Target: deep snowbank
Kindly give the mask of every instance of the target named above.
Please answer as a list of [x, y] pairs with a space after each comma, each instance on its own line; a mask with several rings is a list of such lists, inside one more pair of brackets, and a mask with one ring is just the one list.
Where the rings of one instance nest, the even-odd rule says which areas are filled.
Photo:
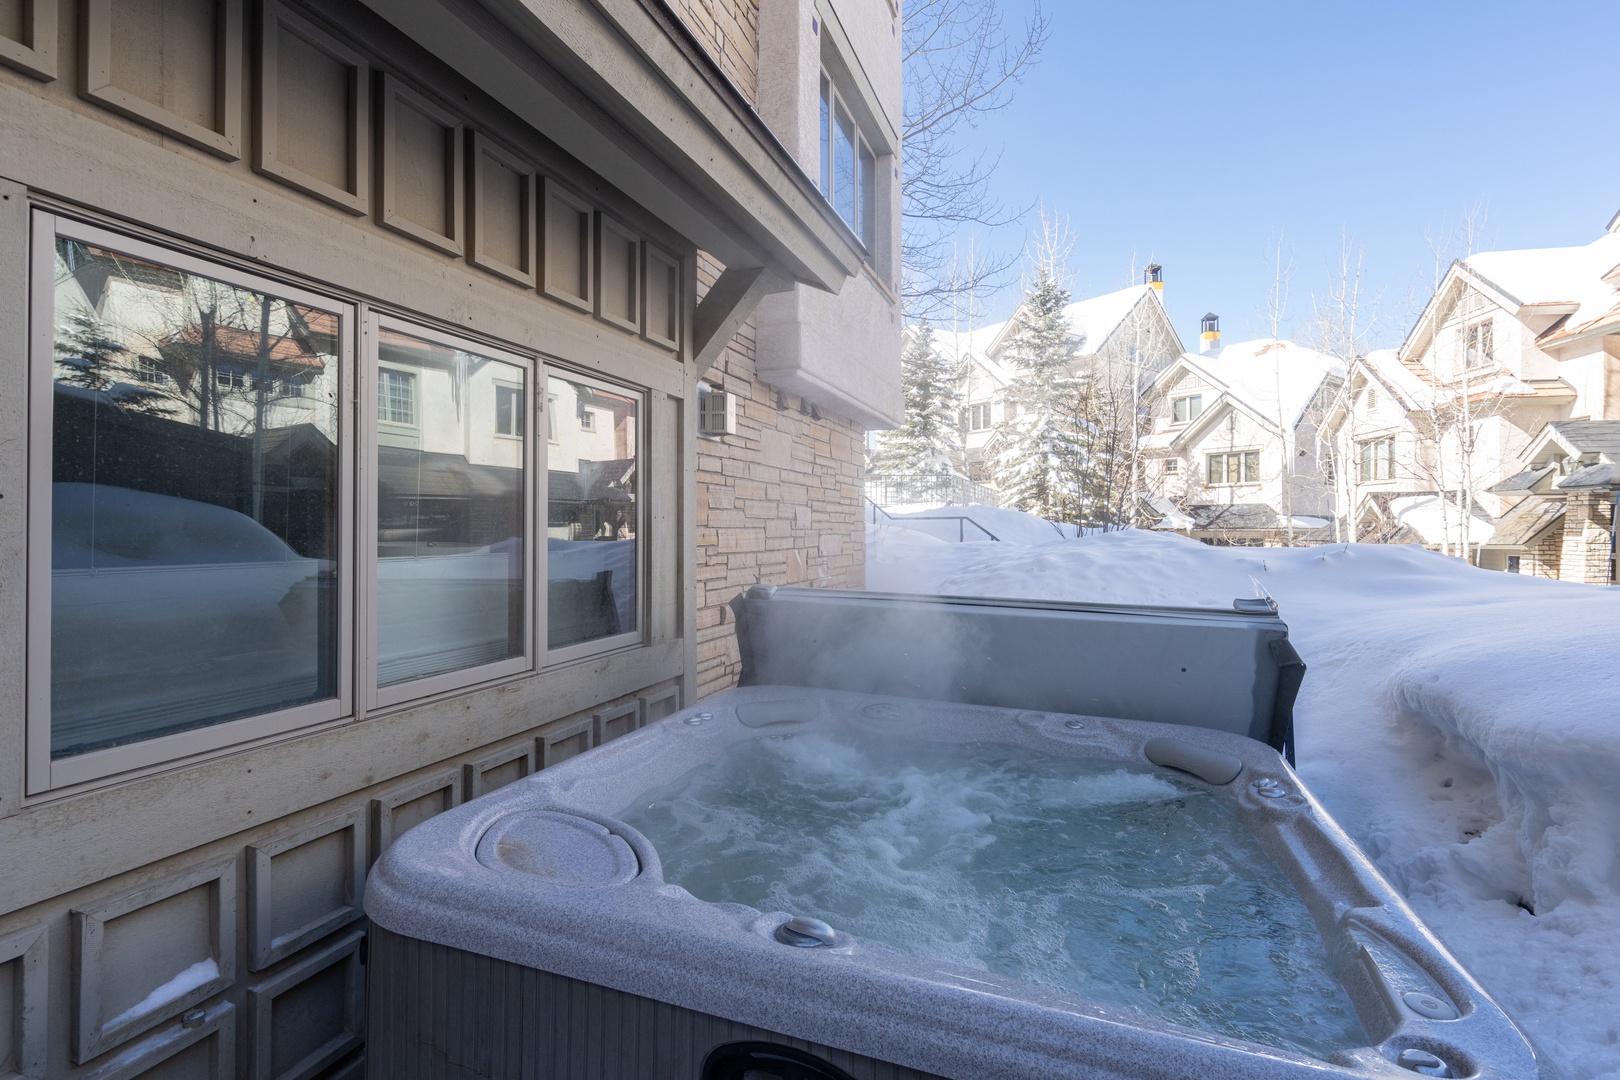
[[1141, 603], [1227, 605], [1262, 589], [1274, 597], [1309, 668], [1296, 714], [1300, 770], [1334, 814], [1449, 945], [1568, 1076], [1620, 1078], [1620, 704], [1620, 592], [1478, 570], [1418, 548], [1351, 545], [1294, 549], [1217, 549], [1175, 536], [1127, 531], [1052, 543], [946, 544], [897, 527], [871, 529], [869, 589]]

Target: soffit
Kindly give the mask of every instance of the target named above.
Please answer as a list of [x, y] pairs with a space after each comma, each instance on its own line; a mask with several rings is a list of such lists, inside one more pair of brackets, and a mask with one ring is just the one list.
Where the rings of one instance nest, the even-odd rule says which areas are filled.
[[836, 292], [861, 266], [865, 255], [856, 239], [765, 125], [694, 42], [681, 24], [651, 0], [407, 0], [363, 0], [366, 5], [562, 148], [729, 267], [763, 266], [785, 278]]

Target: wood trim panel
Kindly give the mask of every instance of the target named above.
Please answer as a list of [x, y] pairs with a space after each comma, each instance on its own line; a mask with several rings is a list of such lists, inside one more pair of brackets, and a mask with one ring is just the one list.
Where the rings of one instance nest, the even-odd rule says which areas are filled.
[[[459, 258], [464, 252], [463, 236], [465, 215], [464, 168], [464, 125], [459, 117], [385, 73], [380, 78], [381, 108], [381, 129], [378, 148], [381, 189], [378, 224]], [[398, 211], [397, 168], [399, 157], [396, 138], [397, 115], [400, 103], [422, 114], [445, 129], [447, 142], [445, 219], [450, 235], [440, 234], [406, 218]]]
[[[0, 937], [0, 965], [14, 963], [18, 966], [18, 976], [15, 980], [12, 1015], [0, 1015], [0, 1022], [12, 1029], [11, 1059], [16, 1071], [7, 1071], [0, 1080], [33, 1080], [44, 1075], [46, 1060], [46, 1039], [48, 960], [48, 938], [45, 927], [38, 926]], [[0, 1069], [5, 1067], [4, 1061], [0, 1061]]]
[[579, 721], [562, 726], [537, 737], [536, 742], [542, 770], [567, 759], [556, 755], [554, 749], [557, 745], [575, 737], [582, 733], [587, 734], [588, 749], [595, 747], [595, 725], [592, 718], [588, 717]]
[[[615, 738], [632, 733], [642, 726], [642, 717], [639, 699], [631, 700], [595, 713], [592, 719], [594, 726], [594, 743], [599, 746]], [[620, 723], [628, 718], [626, 729], [616, 734], [611, 734], [611, 726]]]
[[[231, 985], [235, 978], [236, 888], [235, 857], [203, 865], [114, 897], [92, 908], [76, 908], [71, 912], [77, 941], [76, 972], [77, 991], [73, 1049], [75, 1062], [85, 1062], [182, 1013]], [[102, 950], [107, 922], [201, 886], [213, 886], [211, 918], [216, 977], [182, 994], [137, 1013], [104, 1021], [100, 1020], [103, 965]]]
[[[537, 204], [538, 174], [534, 166], [499, 145], [482, 133], [474, 131], [472, 135], [471, 158], [471, 180], [468, 197], [471, 206], [469, 263], [529, 288], [534, 288], [538, 279], [537, 236]], [[485, 239], [488, 234], [485, 217], [484, 183], [486, 179], [485, 162], [486, 156], [523, 177], [522, 208], [521, 265], [513, 266], [485, 252]]]
[[112, 84], [112, 13], [114, 0], [83, 0], [81, 96], [228, 161], [241, 159], [241, 98], [243, 41], [242, 28], [242, 0], [217, 0], [217, 25], [214, 127], [208, 128]]
[[[361, 905], [366, 869], [366, 808], [358, 807], [273, 839], [247, 846], [248, 968], [260, 972], [316, 940], [363, 916]], [[349, 865], [343, 884], [345, 903], [278, 937], [273, 936], [273, 857], [343, 830], [349, 832], [346, 840]]]
[[207, 1038], [215, 1039], [209, 1057], [211, 1080], [233, 1080], [236, 1074], [235, 1036], [236, 1032], [235, 1007], [228, 1003], [220, 1003], [206, 1010], [198, 1009], [181, 1021], [115, 1055], [93, 1072], [83, 1076], [81, 1080], [138, 1080], [151, 1074], [151, 1070]]
[[465, 794], [463, 801], [469, 801], [483, 794], [483, 775], [491, 770], [520, 759], [524, 762], [524, 776], [531, 775], [535, 770], [536, 746], [532, 738], [483, 756], [463, 765]]
[[[371, 140], [369, 113], [370, 66], [364, 57], [274, 0], [264, 0], [256, 77], [257, 97], [254, 116], [257, 140], [253, 169], [360, 217], [369, 213]], [[351, 135], [346, 150], [349, 178], [348, 186], [341, 189], [278, 158], [278, 134], [281, 118], [278, 114], [278, 35], [284, 29], [336, 62], [348, 67], [348, 115]]]
[[22, 0], [23, 35], [26, 42], [0, 36], [0, 63], [22, 71], [43, 81], [52, 81], [57, 77], [56, 60], [57, 36], [57, 0]]
[[392, 813], [398, 807], [442, 790], [448, 791], [446, 810], [461, 804], [460, 770], [454, 767], [436, 771], [427, 777], [394, 789], [370, 800], [374, 812], [372, 824], [372, 847], [368, 857], [374, 860], [384, 852], [394, 839]]
[[[594, 215], [594, 207], [549, 176], [544, 179], [543, 194], [539, 215], [543, 272], [541, 291], [546, 295], [584, 311], [593, 311], [595, 286], [594, 245], [590, 224]], [[553, 259], [556, 246], [572, 238], [551, 234], [550, 206], [554, 202], [573, 211], [582, 219], [581, 234], [573, 240], [578, 243], [582, 262], [581, 279], [584, 295], [579, 295], [566, 283], [560, 280]]]
[[[363, 987], [364, 979], [359, 953], [366, 934], [356, 931], [288, 967], [248, 990], [248, 1077], [252, 1080], [307, 1080], [360, 1045], [364, 1029]], [[342, 1031], [279, 1073], [274, 1071], [273, 1038], [274, 1002], [277, 997], [337, 964], [345, 964], [345, 987]]]
[[[639, 334], [642, 308], [643, 274], [640, 236], [628, 227], [600, 210], [597, 215], [597, 239], [595, 292], [596, 296], [594, 312], [599, 319], [626, 331]], [[629, 304], [630, 318], [626, 319], [605, 309], [605, 292], [603, 277], [606, 265], [605, 250], [608, 243], [622, 243], [635, 250], [631, 258], [629, 282], [630, 291]]]
[[[673, 352], [678, 352], [681, 335], [681, 304], [683, 292], [683, 278], [680, 259], [648, 242], [643, 242], [643, 249], [641, 322], [643, 339]], [[650, 299], [655, 290], [667, 287], [670, 293], [668, 299], [670, 318], [667, 335], [664, 328], [654, 326]]]

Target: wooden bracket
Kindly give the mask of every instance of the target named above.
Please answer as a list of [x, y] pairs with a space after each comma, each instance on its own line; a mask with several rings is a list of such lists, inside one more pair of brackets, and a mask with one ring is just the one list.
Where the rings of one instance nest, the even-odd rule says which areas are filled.
[[694, 358], [697, 376], [701, 377], [712, 365], [743, 323], [754, 311], [765, 295], [790, 289], [792, 284], [763, 267], [727, 268], [714, 283], [696, 309], [694, 317]]

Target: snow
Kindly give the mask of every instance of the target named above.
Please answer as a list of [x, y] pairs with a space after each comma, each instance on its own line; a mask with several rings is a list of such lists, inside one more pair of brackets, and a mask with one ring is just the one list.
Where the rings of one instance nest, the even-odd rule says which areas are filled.
[[1049, 543], [941, 544], [902, 528], [872, 529], [867, 584], [873, 590], [993, 595], [1127, 603], [1227, 606], [1261, 588], [1277, 599], [1298, 650], [1310, 666], [1296, 711], [1300, 771], [1329, 809], [1443, 940], [1566, 1076], [1620, 1080], [1620, 673], [1613, 656], [1620, 637], [1620, 591], [1485, 571], [1416, 547], [1337, 545], [1292, 549], [1214, 548], [1176, 536], [1126, 530]]
[[[1443, 500], [1436, 494], [1396, 496], [1389, 503], [1388, 511], [1395, 524], [1408, 526], [1428, 544], [1440, 545], [1447, 541], [1458, 542], [1460, 525], [1458, 508], [1454, 499]], [[1495, 522], [1475, 506], [1473, 510], [1474, 519], [1470, 531], [1473, 543], [1491, 537], [1495, 530]]]
[[[1145, 296], [1154, 291], [1150, 285], [1137, 285], [1066, 305], [1063, 313], [1078, 344], [1076, 355], [1091, 355], [1101, 347]], [[1015, 378], [1015, 373], [989, 355], [1008, 329], [1011, 320], [1004, 320], [979, 328], [956, 332], [934, 327], [937, 347], [942, 355], [955, 361], [971, 356], [996, 380], [1006, 386]]]
[[1521, 304], [1575, 304], [1580, 306], [1569, 318], [1569, 325], [1579, 325], [1612, 310], [1620, 299], [1620, 288], [1604, 280], [1603, 276], [1620, 264], [1620, 234], [1607, 233], [1590, 244], [1577, 247], [1531, 249], [1477, 253], [1465, 259], [1466, 266]]
[[210, 957], [188, 967], [151, 992], [142, 1000], [126, 1009], [104, 1025], [108, 1030], [123, 1023], [159, 1009], [183, 997], [187, 994], [219, 978], [220, 972], [215, 960]]
[[[1034, 545], [1049, 544], [1073, 537], [1077, 531], [1075, 525], [1059, 525], [1019, 511], [976, 504], [972, 505], [920, 508], [901, 513], [890, 508], [891, 526], [924, 533], [945, 540], [955, 540], [960, 534], [968, 540], [988, 540], [985, 533], [999, 540]], [[982, 528], [982, 533], [970, 526], [964, 534], [958, 532], [956, 517], [964, 517]], [[932, 526], [925, 524], [928, 519], [948, 519]]]
[[[1280, 424], [1291, 430], [1327, 377], [1344, 375], [1343, 363], [1332, 357], [1286, 340], [1266, 339], [1233, 343], [1205, 354], [1184, 353], [1178, 364], [1193, 371], [1254, 411], [1258, 416], [1274, 426]], [[1159, 387], [1168, 387], [1179, 367], [1172, 365], [1159, 380]], [[1205, 402], [1205, 411], [1210, 411], [1215, 403]]]

